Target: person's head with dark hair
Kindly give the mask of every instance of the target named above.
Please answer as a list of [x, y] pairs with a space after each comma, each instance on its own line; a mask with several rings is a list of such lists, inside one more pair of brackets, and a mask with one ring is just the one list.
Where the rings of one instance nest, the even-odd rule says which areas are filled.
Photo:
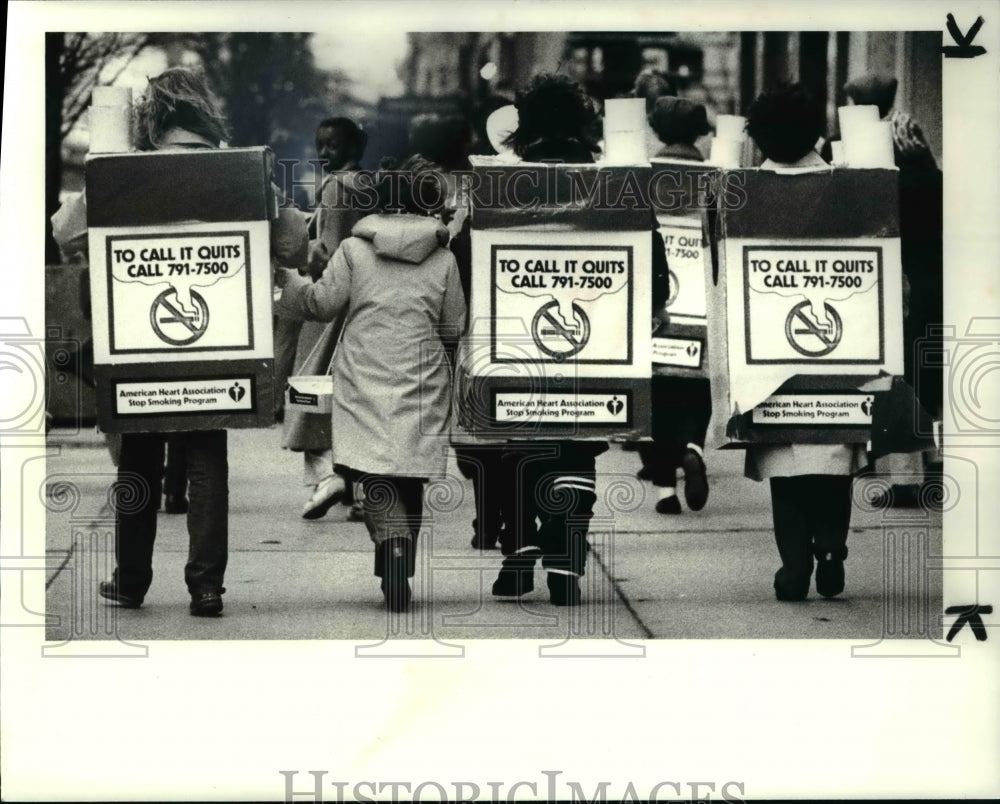
[[599, 119], [592, 102], [579, 85], [567, 76], [544, 72], [534, 77], [524, 89], [518, 91], [514, 104], [518, 112], [518, 127], [505, 141], [519, 157], [528, 161], [593, 162], [594, 154], [600, 151], [594, 129]]
[[682, 144], [693, 145], [696, 140], [710, 131], [705, 107], [680, 98], [672, 97], [661, 97], [656, 102], [650, 117], [650, 124], [660, 140], [666, 145]]
[[401, 163], [393, 157], [386, 157], [381, 160], [376, 180], [376, 190], [378, 197], [378, 212], [385, 214], [408, 213], [418, 215], [430, 215], [442, 210], [447, 196], [447, 184], [439, 166], [418, 155], [412, 155]]
[[150, 79], [146, 91], [135, 108], [134, 127], [136, 148], [142, 152], [172, 147], [197, 148], [217, 148], [229, 138], [228, 129], [219, 100], [211, 90], [202, 71], [176, 66]]
[[316, 149], [326, 171], [333, 172], [357, 168], [368, 141], [367, 134], [353, 121], [345, 117], [333, 117], [323, 120], [318, 126], [316, 132]]
[[428, 114], [415, 117], [411, 123], [409, 146], [410, 152], [438, 165], [441, 169], [448, 170], [465, 169], [468, 165], [467, 153], [471, 137], [470, 124], [464, 116], [457, 114], [446, 115]]
[[858, 77], [847, 82], [844, 87], [845, 93], [852, 102], [857, 105], [873, 105], [878, 107], [880, 119], [886, 117], [889, 113], [894, 103], [898, 82], [896, 78], [877, 75], [870, 73]]
[[796, 163], [810, 152], [825, 129], [824, 110], [800, 83], [780, 85], [760, 95], [748, 110], [746, 131], [767, 159], [784, 164]]
[[652, 69], [645, 69], [638, 74], [631, 93], [632, 97], [645, 99], [647, 115], [651, 114], [658, 98], [676, 95], [676, 88], [670, 77], [663, 71]]

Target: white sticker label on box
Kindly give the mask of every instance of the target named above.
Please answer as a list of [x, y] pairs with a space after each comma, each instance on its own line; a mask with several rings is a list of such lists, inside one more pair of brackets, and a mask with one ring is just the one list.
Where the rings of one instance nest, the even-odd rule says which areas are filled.
[[497, 423], [519, 421], [536, 423], [627, 424], [629, 419], [629, 397], [624, 393], [586, 393], [582, 394], [564, 393], [535, 394], [524, 392], [497, 392], [493, 409]]
[[691, 368], [701, 368], [703, 341], [693, 339], [671, 338], [665, 337], [653, 337], [652, 344], [653, 363], [663, 365]]
[[805, 425], [847, 425], [870, 426], [872, 422], [872, 413], [874, 398], [872, 394], [848, 394], [798, 393], [772, 396], [751, 410], [753, 424], [762, 425], [800, 426]]
[[115, 411], [117, 415], [141, 415], [171, 413], [208, 413], [242, 411], [251, 411], [253, 407], [251, 376], [221, 380], [186, 380], [119, 382], [115, 385]]

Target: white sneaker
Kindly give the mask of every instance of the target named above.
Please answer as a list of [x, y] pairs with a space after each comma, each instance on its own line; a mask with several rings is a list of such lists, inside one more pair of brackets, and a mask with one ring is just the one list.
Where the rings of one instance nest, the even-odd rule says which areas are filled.
[[312, 496], [306, 503], [303, 509], [302, 518], [309, 519], [314, 519], [323, 517], [329, 509], [341, 501], [346, 493], [346, 487], [344, 479], [340, 475], [334, 474], [322, 480], [317, 486]]

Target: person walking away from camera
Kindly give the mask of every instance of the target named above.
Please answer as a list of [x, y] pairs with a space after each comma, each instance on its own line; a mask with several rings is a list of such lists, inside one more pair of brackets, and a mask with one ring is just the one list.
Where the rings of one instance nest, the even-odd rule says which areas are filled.
[[[774, 589], [778, 601], [800, 601], [808, 596], [815, 561], [816, 592], [827, 598], [842, 593], [845, 583], [844, 562], [848, 554], [847, 541], [852, 509], [852, 476], [868, 464], [865, 443], [823, 444], [751, 444], [746, 451], [745, 476], [755, 480], [769, 479], [775, 539], [781, 562], [774, 579]], [[765, 158], [761, 169], [828, 169], [828, 165], [813, 148], [825, 129], [824, 111], [800, 84], [780, 86], [759, 96], [748, 111], [747, 131]]]
[[[470, 543], [475, 550], [498, 550], [503, 526], [501, 506], [500, 461], [503, 446], [496, 442], [478, 439], [459, 425], [456, 417], [452, 423], [451, 443], [459, 472], [472, 483], [475, 515], [472, 523], [473, 533]], [[449, 248], [455, 257], [466, 305], [466, 318], [470, 313], [472, 256], [470, 201], [467, 186], [460, 184], [461, 177], [445, 171], [440, 165], [428, 163], [428, 169], [438, 171], [442, 180], [448, 183], [449, 191], [445, 206], [440, 217], [450, 233]], [[462, 163], [461, 153], [452, 153], [452, 164]], [[426, 143], [425, 150], [434, 151], [443, 150]]]
[[[533, 590], [533, 571], [538, 559], [546, 570], [550, 601], [556, 606], [576, 606], [582, 602], [579, 581], [584, 574], [589, 546], [587, 539], [596, 499], [596, 457], [609, 449], [606, 440], [554, 440], [510, 441], [501, 458], [505, 492], [502, 504], [504, 526], [501, 548], [505, 558], [491, 592], [498, 597], [518, 597]], [[563, 75], [539, 74], [516, 97], [519, 125], [506, 142], [523, 161], [534, 162], [594, 163], [601, 123], [591, 101], [576, 82]], [[666, 270], [662, 238], [651, 228], [654, 281], [654, 310], [666, 299]]]
[[420, 175], [419, 160], [410, 159], [397, 169], [380, 171], [378, 185], [379, 213], [361, 219], [342, 243], [317, 284], [286, 286], [278, 307], [311, 320], [329, 321], [344, 313], [344, 331], [334, 359], [333, 454], [335, 465], [359, 474], [364, 488], [364, 517], [375, 548], [374, 574], [379, 578], [388, 610], [406, 611], [412, 595], [408, 579], [414, 575], [417, 539], [423, 518], [423, 484], [445, 472], [451, 401], [451, 373], [446, 352], [457, 340], [465, 327], [465, 303], [455, 259], [447, 248], [448, 230], [428, 214], [441, 204], [438, 182]]
[[[652, 442], [640, 442], [638, 452], [643, 465], [642, 476], [650, 480], [659, 493], [654, 509], [660, 514], [680, 514], [682, 509], [676, 493], [677, 469], [683, 469], [685, 502], [691, 511], [701, 510], [707, 502], [709, 487], [704, 460], [704, 447], [711, 414], [711, 395], [709, 379], [705, 378], [666, 376], [654, 373], [651, 380]], [[676, 97], [662, 97], [656, 100], [649, 121], [662, 146], [655, 156], [703, 162], [703, 157], [694, 142], [709, 131], [705, 107]], [[661, 323], [653, 337], [670, 337], [669, 309], [665, 305], [656, 317]]]
[[654, 154], [661, 146], [661, 142], [655, 129], [652, 125], [652, 116], [656, 103], [662, 97], [677, 97], [677, 87], [669, 74], [661, 70], [648, 68], [641, 71], [637, 76], [630, 94], [633, 98], [642, 98], [645, 102], [646, 117], [648, 125], [646, 131], [646, 145], [647, 153]]
[[[940, 421], [943, 414], [943, 363], [939, 360], [919, 359], [917, 355], [940, 352], [943, 312], [943, 177], [921, 128], [911, 115], [894, 108], [897, 86], [897, 79], [873, 74], [866, 74], [846, 82], [844, 89], [851, 104], [877, 106], [881, 120], [890, 123], [895, 163], [899, 170], [901, 262], [908, 290], [906, 294], [908, 311], [904, 321], [904, 379], [917, 393], [917, 397], [932, 419]], [[921, 477], [928, 481], [941, 472], [940, 449], [918, 453], [891, 454], [885, 457], [885, 464], [905, 482], [893, 483], [891, 491], [872, 500], [873, 505], [919, 505]]]
[[[312, 222], [316, 236], [310, 243], [308, 264], [300, 273], [308, 279], [294, 280], [304, 283], [318, 280], [332, 256], [357, 222], [369, 212], [358, 185], [358, 172], [367, 142], [367, 134], [348, 117], [333, 117], [320, 122], [316, 132], [316, 149], [325, 172]], [[322, 518], [336, 503], [343, 501], [355, 505], [353, 480], [335, 472], [332, 457], [331, 421], [329, 416], [290, 410], [285, 412], [283, 446], [287, 449], [303, 452], [304, 483], [312, 492], [301, 511], [304, 519]], [[296, 360], [295, 375], [321, 375], [327, 372], [340, 334], [341, 320], [325, 324], [277, 315], [275, 337], [281, 351]], [[355, 518], [361, 518], [359, 509]]]
[[[141, 607], [153, 579], [152, 559], [157, 527], [157, 513], [162, 491], [165, 443], [169, 441], [182, 444], [189, 488], [187, 519], [189, 550], [184, 577], [190, 596], [190, 614], [197, 616], [217, 616], [223, 611], [224, 576], [228, 560], [228, 515], [229, 507], [227, 433], [223, 429], [172, 433], [150, 432], [122, 434], [118, 473], [119, 486], [138, 476], [145, 488], [141, 491], [141, 503], [136, 509], [116, 507], [116, 568], [110, 580], [99, 583], [99, 595], [128, 609]], [[228, 135], [220, 104], [201, 73], [185, 68], [172, 68], [149, 80], [149, 85], [135, 112], [135, 141], [138, 151], [169, 151], [221, 148]], [[281, 264], [295, 266], [305, 262], [307, 239], [305, 221], [289, 210], [272, 223], [272, 258]], [[85, 200], [82, 194], [66, 202], [77, 209], [64, 214], [71, 218], [85, 212]], [[54, 222], [54, 234], [61, 236]]]

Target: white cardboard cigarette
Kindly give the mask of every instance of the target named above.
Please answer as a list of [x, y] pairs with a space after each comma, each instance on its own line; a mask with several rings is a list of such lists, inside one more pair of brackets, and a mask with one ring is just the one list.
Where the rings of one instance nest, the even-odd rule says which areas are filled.
[[647, 147], [647, 135], [645, 129], [636, 131], [624, 131], [606, 132], [604, 143], [604, 163], [611, 165], [631, 165], [647, 163], [649, 161]]
[[91, 101], [92, 106], [129, 106], [132, 102], [132, 91], [130, 87], [108, 86], [95, 86], [92, 92]]
[[722, 167], [731, 168], [737, 168], [742, 166], [742, 160], [744, 149], [744, 139], [725, 138], [717, 136], [712, 138], [709, 163]]
[[841, 138], [844, 144], [845, 152], [849, 158], [852, 140], [865, 136], [860, 132], [865, 126], [874, 124], [879, 121], [877, 106], [865, 105], [863, 106], [847, 106], [838, 108], [838, 117], [840, 126]]
[[838, 107], [838, 117], [843, 138], [845, 130], [855, 124], [875, 123], [879, 121], [878, 107], [873, 105], [856, 105], [854, 106], [848, 106]]
[[132, 107], [128, 105], [122, 106], [92, 106], [89, 110], [90, 153], [95, 154], [116, 153], [127, 152], [131, 150]]
[[891, 168], [895, 166], [891, 125], [887, 122], [876, 122], [858, 125], [853, 128], [851, 138], [845, 144], [845, 157], [848, 164], [854, 168]]
[[618, 132], [646, 131], [646, 121], [645, 100], [641, 98], [635, 99], [610, 99], [605, 102], [604, 132], [607, 137], [609, 133]]
[[716, 134], [717, 138], [733, 140], [742, 140], [745, 136], [746, 117], [735, 115], [718, 115], [716, 119]]

